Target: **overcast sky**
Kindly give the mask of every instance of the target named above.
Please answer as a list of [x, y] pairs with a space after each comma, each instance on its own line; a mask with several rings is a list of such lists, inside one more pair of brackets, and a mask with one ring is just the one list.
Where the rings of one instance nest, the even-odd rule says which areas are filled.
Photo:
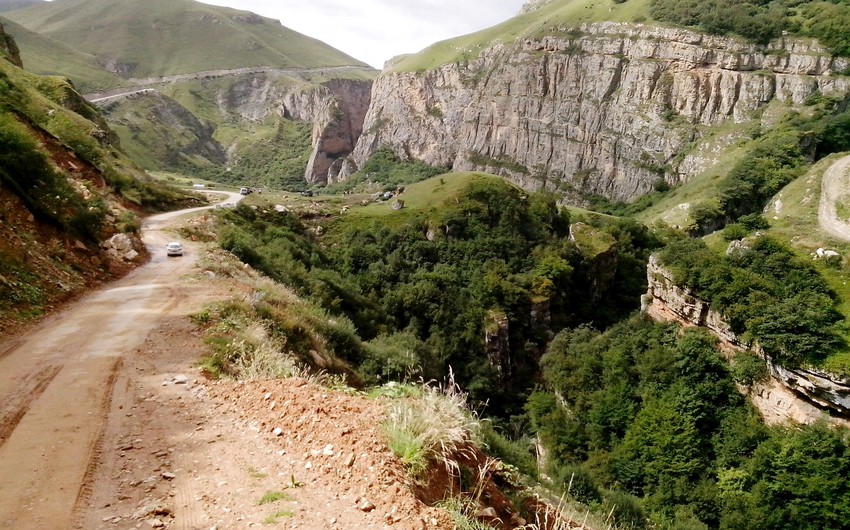
[[280, 20], [284, 26], [323, 41], [379, 69], [386, 60], [396, 55], [416, 52], [435, 42], [486, 28], [508, 19], [517, 14], [526, 0], [252, 0], [202, 0], [206, 3], [251, 11], [263, 16]]

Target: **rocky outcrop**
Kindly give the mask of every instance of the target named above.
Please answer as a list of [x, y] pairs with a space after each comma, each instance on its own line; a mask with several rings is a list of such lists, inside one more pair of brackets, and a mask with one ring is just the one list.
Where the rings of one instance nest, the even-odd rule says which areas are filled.
[[13, 64], [23, 69], [23, 66], [19, 49], [13, 37], [7, 33], [0, 23], [0, 53]]
[[[243, 122], [249, 130], [254, 124], [281, 117], [312, 124], [312, 154], [304, 175], [307, 183], [326, 183], [337, 175], [339, 164], [335, 162], [350, 154], [362, 132], [364, 119], [369, 106], [372, 80], [349, 79], [345, 77], [368, 77], [368, 71], [351, 67], [305, 70], [281, 69], [258, 67], [184, 74], [160, 78], [135, 79], [136, 87], [86, 95], [90, 100], [108, 112], [111, 119], [120, 119], [114, 109], [126, 100], [136, 98], [168, 99], [170, 104], [164, 125], [174, 124], [175, 110], [182, 114], [190, 112], [176, 101], [185, 101], [187, 91], [197, 99], [195, 105], [208, 111], [210, 101], [218, 115], [209, 122], [191, 116], [197, 124], [205, 128], [221, 123]], [[209, 153], [185, 152], [191, 156], [199, 156], [214, 164], [227, 162], [234, 165], [239, 164], [239, 151], [246, 147], [243, 138], [237, 138], [237, 144], [220, 146], [213, 139], [214, 128], [202, 134], [198, 127], [189, 127], [191, 134], [204, 141], [195, 147], [205, 146]], [[185, 144], [185, 137], [179, 133], [172, 142], [157, 142], [157, 145]], [[162, 124], [152, 123], [149, 129], [160, 132]]]
[[484, 342], [488, 363], [494, 368], [497, 373], [501, 383], [505, 383], [510, 380], [512, 374], [512, 370], [509, 329], [509, 320], [507, 316], [503, 311], [495, 310], [490, 310], [486, 316], [484, 330], [485, 328], [485, 338]]
[[832, 75], [850, 65], [846, 58], [834, 58], [814, 43], [784, 38], [768, 46], [749, 45], [728, 37], [710, 36], [683, 29], [620, 23], [600, 23], [551, 30], [550, 36], [491, 47], [474, 58], [423, 72], [384, 72], [375, 83], [364, 132], [341, 178], [353, 173], [380, 147], [390, 146], [398, 156], [458, 170], [484, 170], [504, 176], [528, 189], [556, 189], [575, 199], [591, 193], [626, 202], [652, 190], [659, 178], [672, 185], [683, 181], [704, 165], [686, 157], [689, 144], [701, 134], [698, 126], [747, 121], [772, 100], [800, 104], [814, 93], [846, 92], [850, 87], [850, 78]]
[[617, 242], [615, 238], [606, 232], [595, 228], [585, 223], [580, 222], [570, 225], [569, 241], [573, 242], [581, 252], [588, 269], [586, 275], [591, 280], [588, 286], [588, 295], [591, 305], [601, 301], [614, 285], [616, 275], [619, 264], [619, 255]]
[[282, 109], [284, 116], [313, 123], [312, 138], [314, 149], [305, 172], [305, 180], [309, 183], [319, 183], [326, 184], [335, 180], [339, 174], [343, 159], [353, 152], [355, 146], [363, 131], [363, 125], [370, 101], [372, 82], [343, 79], [333, 79], [316, 88], [288, 93], [283, 99]]
[[554, 0], [527, 0], [520, 10], [520, 14], [524, 14], [532, 12], [537, 10], [547, 5]]
[[749, 394], [766, 419], [776, 422], [791, 420], [801, 423], [809, 423], [819, 420], [827, 414], [837, 423], [850, 424], [850, 382], [812, 368], [787, 368], [773, 362], [769, 355], [756, 345], [749, 344], [736, 335], [720, 314], [686, 288], [676, 285], [670, 272], [658, 262], [657, 256], [652, 255], [647, 268], [648, 290], [642, 300], [642, 310], [656, 320], [677, 322], [689, 326], [700, 326], [708, 329], [716, 335], [726, 349], [732, 351], [751, 350], [759, 354], [767, 364], [771, 378], [766, 382], [754, 386]]
[[338, 170], [333, 168], [335, 161], [351, 154], [363, 130], [363, 124], [370, 100], [372, 81], [338, 78], [316, 83], [308, 79], [293, 78], [293, 72], [265, 69], [235, 75], [230, 82], [221, 84], [222, 89], [216, 89], [212, 82], [205, 89], [211, 91], [222, 115], [234, 115], [243, 120], [251, 122], [263, 121], [270, 115], [279, 116], [313, 124], [312, 139], [313, 149], [308, 166], [305, 171], [305, 181], [309, 183], [325, 183], [334, 179]]

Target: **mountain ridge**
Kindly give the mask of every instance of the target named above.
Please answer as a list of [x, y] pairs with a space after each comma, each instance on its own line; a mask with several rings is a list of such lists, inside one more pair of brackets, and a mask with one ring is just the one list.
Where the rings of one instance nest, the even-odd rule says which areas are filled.
[[[142, 3], [126, 0], [107, 3], [102, 0], [57, 0], [5, 13], [7, 17], [29, 29], [96, 57], [103, 67], [123, 77], [145, 77], [251, 66], [307, 67], [326, 66], [369, 66], [321, 42], [282, 26], [279, 21], [259, 16], [251, 12], [203, 4], [189, 0], [170, 2], [159, 0]], [[201, 45], [212, 37], [216, 46]]]

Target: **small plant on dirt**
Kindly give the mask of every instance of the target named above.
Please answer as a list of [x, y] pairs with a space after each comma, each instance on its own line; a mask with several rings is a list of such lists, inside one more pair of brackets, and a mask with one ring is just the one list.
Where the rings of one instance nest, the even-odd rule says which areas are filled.
[[460, 467], [461, 483], [465, 480], [469, 482], [468, 490], [437, 504], [449, 512], [455, 524], [455, 529], [466, 530], [490, 529], [492, 527], [477, 518], [477, 514], [482, 505], [486, 487], [493, 475], [498, 471], [500, 464], [498, 460], [489, 458], [476, 470]]
[[248, 472], [249, 476], [253, 479], [263, 479], [268, 477], [268, 474], [260, 471], [255, 468], [251, 466], [248, 467]]
[[263, 520], [263, 524], [269, 525], [278, 523], [278, 520], [282, 518], [290, 518], [294, 516], [294, 512], [290, 510], [282, 510], [269, 515]]
[[258, 501], [258, 505], [262, 505], [277, 502], [282, 500], [285, 501], [293, 501], [292, 497], [286, 493], [282, 491], [269, 491], [261, 497]]
[[491, 530], [491, 526], [483, 522], [476, 519], [474, 515], [477, 507], [471, 500], [457, 497], [448, 499], [438, 503], [438, 507], [446, 510], [452, 518], [455, 530]]
[[296, 480], [293, 474], [292, 476], [291, 474], [290, 481], [285, 488], [290, 489], [296, 489], [304, 486], [304, 483]]

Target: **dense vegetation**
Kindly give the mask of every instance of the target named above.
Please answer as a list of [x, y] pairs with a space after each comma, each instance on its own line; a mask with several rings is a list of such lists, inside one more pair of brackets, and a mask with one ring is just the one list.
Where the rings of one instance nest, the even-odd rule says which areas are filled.
[[311, 134], [313, 125], [285, 119], [281, 119], [273, 136], [250, 143], [238, 151], [235, 163], [230, 171], [219, 171], [211, 179], [219, 182], [240, 185], [248, 184], [252, 186], [297, 191], [304, 189], [307, 185], [305, 181], [305, 173], [312, 151]]
[[528, 408], [532, 423], [551, 455], [549, 474], [572, 486], [572, 495], [595, 506], [617, 504], [618, 523], [627, 527], [692, 529], [711, 528], [739, 529], [849, 528], [850, 486], [843, 478], [850, 467], [850, 452], [843, 433], [819, 424], [796, 429], [768, 428], [735, 388], [735, 380], [716, 348], [715, 340], [704, 332], [693, 330], [681, 333], [675, 325], [654, 324], [637, 316], [602, 333], [585, 328], [562, 332], [554, 339], [542, 361], [547, 386], [530, 397]]
[[328, 187], [327, 191], [333, 193], [343, 192], [352, 190], [375, 191], [392, 191], [401, 186], [418, 182], [443, 173], [443, 169], [431, 166], [417, 160], [403, 161], [399, 159], [391, 149], [385, 147], [377, 150], [359, 171], [345, 181]]
[[[639, 225], [623, 221], [589, 229], [607, 243], [603, 248], [581, 251], [577, 243], [568, 242], [569, 217], [556, 208], [553, 196], [527, 195], [497, 179], [486, 179], [471, 183], [457, 198], [432, 211], [412, 212], [392, 224], [378, 219], [343, 220], [326, 235], [324, 248], [319, 246], [296, 217], [286, 213], [259, 212], [242, 207], [225, 214], [229, 222], [221, 237], [221, 245], [249, 264], [314, 299], [331, 312], [349, 317], [366, 343], [361, 349], [353, 341], [338, 353], [361, 367], [364, 377], [371, 382], [442, 376], [450, 365], [478, 403], [489, 400], [492, 414], [503, 415], [521, 409], [523, 393], [533, 384], [538, 359], [553, 330], [590, 321], [603, 325], [616, 321], [634, 308], [645, 285], [643, 263], [656, 241]], [[483, 339], [488, 331], [495, 338], [488, 347]]]
[[0, 109], [0, 183], [21, 198], [29, 210], [42, 221], [53, 225], [61, 230], [88, 241], [98, 241], [106, 210], [104, 202], [96, 196], [90, 200], [84, 200], [69, 183], [65, 176], [54, 169], [48, 157], [42, 152], [37, 143], [25, 126], [13, 115]]
[[706, 32], [716, 34], [736, 34], [759, 44], [765, 44], [786, 32], [816, 38], [835, 53], [841, 55], [850, 55], [850, 5], [840, 0], [825, 1], [818, 0], [653, 0], [650, 9], [651, 16], [656, 20], [695, 27]]
[[[447, 193], [447, 176], [409, 186], [404, 197], [417, 206], [393, 213], [369, 207], [328, 224], [319, 238], [309, 217], [245, 207], [226, 212], [221, 244], [245, 262], [292, 287], [332, 317], [270, 327], [306, 350], [318, 325], [324, 346], [353, 365], [365, 384], [444, 377], [450, 366], [474, 403], [488, 403], [485, 413], [494, 417], [490, 449], [531, 475], [536, 475], [527, 436], [536, 433], [546, 450], [546, 476], [603, 517], [612, 515], [620, 528], [696, 529], [801, 528], [848, 528], [850, 489], [843, 477], [850, 468], [850, 451], [844, 432], [821, 425], [784, 429], [766, 427], [735, 385], [748, 387], [767, 376], [763, 361], [751, 354], [739, 354], [727, 364], [710, 335], [633, 317], [625, 320], [644, 288], [644, 260], [661, 242], [647, 229], [622, 219], [576, 221], [557, 208], [553, 196], [524, 193], [499, 180], [477, 177]], [[700, 240], [672, 236], [659, 257], [680, 284], [688, 286], [726, 316], [734, 331], [759, 345], [777, 361], [789, 366], [818, 362], [844, 345], [836, 296], [812, 266], [769, 237], [755, 237], [730, 255], [717, 255]], [[795, 136], [796, 145], [814, 152], [830, 142], [842, 146], [842, 115], [834, 106], [805, 123], [814, 134]], [[386, 151], [369, 166], [373, 185], [391, 187], [420, 179], [428, 171], [402, 165]], [[741, 231], [763, 228], [766, 220], [753, 214], [738, 217]], [[254, 307], [274, 317], [262, 299]]]
[[762, 236], [754, 239], [738, 251], [722, 256], [710, 251], [700, 239], [689, 239], [671, 243], [659, 254], [660, 261], [671, 270], [677, 283], [688, 287], [722, 313], [735, 332], [747, 340], [756, 342], [779, 363], [791, 367], [807, 363], [817, 363], [843, 345], [841, 326], [844, 319], [837, 309], [837, 297], [810, 264], [795, 256], [792, 251], [771, 238]]

